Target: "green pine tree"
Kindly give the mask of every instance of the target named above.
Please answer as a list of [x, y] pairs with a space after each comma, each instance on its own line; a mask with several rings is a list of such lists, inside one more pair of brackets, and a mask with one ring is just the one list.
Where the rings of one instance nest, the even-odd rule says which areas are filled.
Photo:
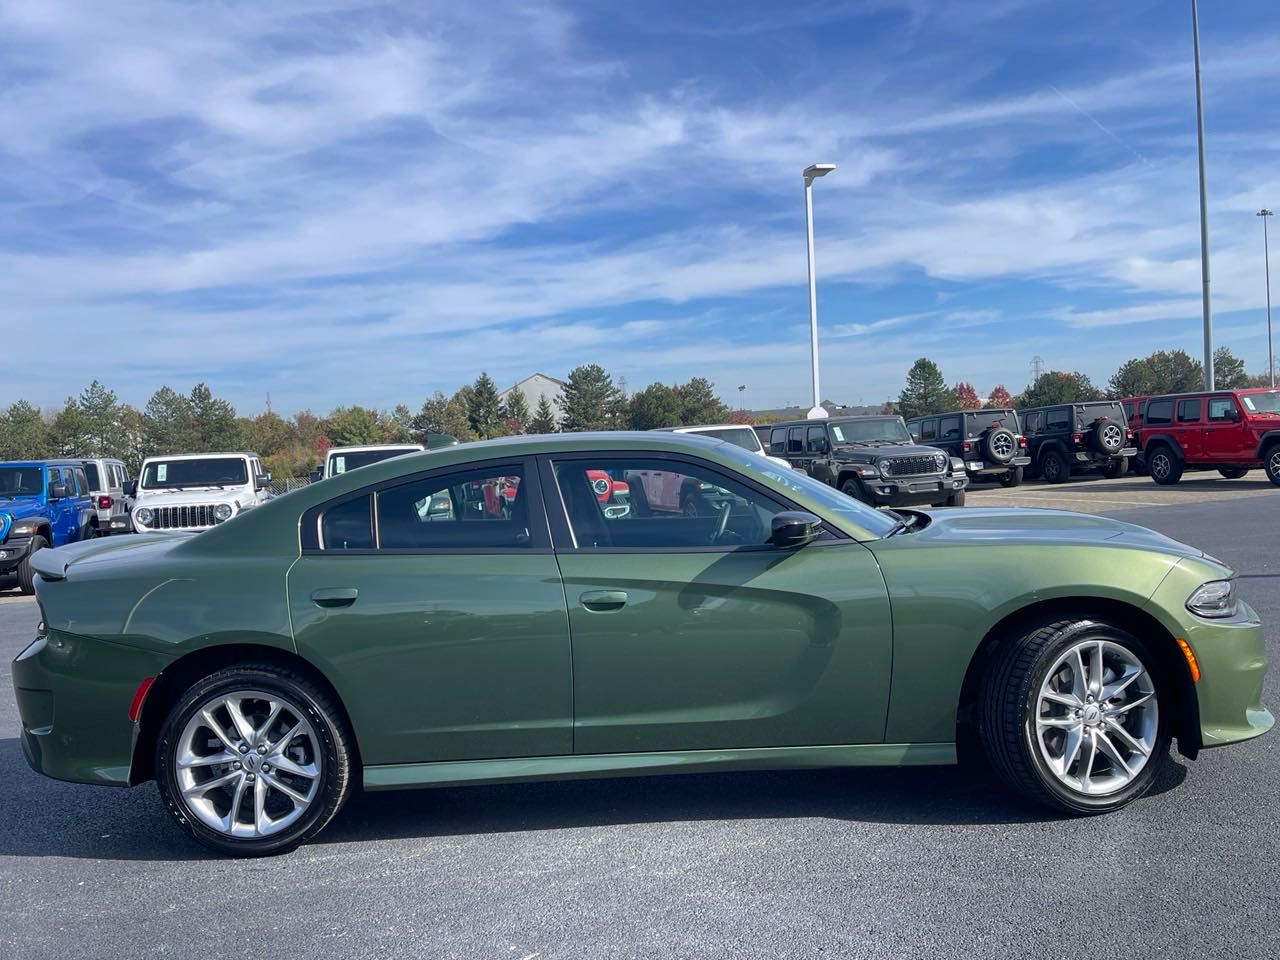
[[540, 394], [533, 416], [527, 424], [527, 432], [533, 434], [547, 434], [557, 432], [558, 426], [554, 409], [545, 394]]
[[501, 404], [495, 382], [486, 372], [482, 372], [471, 387], [467, 400], [467, 416], [471, 430], [482, 440], [503, 435], [504, 427]]
[[526, 433], [530, 416], [526, 399], [521, 391], [513, 388], [502, 405], [502, 419], [507, 431], [514, 434]]
[[561, 403], [562, 415], [561, 429], [568, 432], [614, 429], [622, 421], [621, 395], [611, 376], [599, 364], [587, 364], [578, 367], [570, 372]]
[[922, 357], [915, 361], [908, 373], [906, 383], [899, 396], [898, 411], [903, 418], [908, 418], [942, 412], [954, 408], [956, 400], [953, 393], [948, 387], [940, 369], [932, 360]]

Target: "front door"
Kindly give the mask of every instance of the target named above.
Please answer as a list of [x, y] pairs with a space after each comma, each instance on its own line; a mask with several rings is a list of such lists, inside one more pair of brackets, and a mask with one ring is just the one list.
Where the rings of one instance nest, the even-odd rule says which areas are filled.
[[[52, 546], [59, 546], [73, 541], [75, 537], [77, 514], [77, 501], [74, 477], [71, 470], [49, 467], [47, 471], [48, 475], [48, 499], [52, 540]], [[54, 500], [53, 487], [58, 484], [66, 486], [65, 496]]]
[[[891, 623], [886, 589], [873, 555], [860, 544], [833, 536], [794, 551], [767, 546], [772, 516], [791, 507], [748, 481], [692, 458], [620, 455], [554, 458], [544, 463], [543, 488], [561, 493], [546, 499], [554, 512], [553, 522], [572, 635], [576, 754], [882, 742], [887, 707], [891, 648]], [[703, 501], [697, 513], [656, 510], [636, 493], [646, 489], [638, 474], [671, 473], [677, 486], [696, 486]], [[605, 470], [628, 481], [633, 496], [626, 515], [607, 517], [591, 492], [589, 470]]]
[[[1256, 454], [1252, 435], [1240, 415], [1234, 396], [1208, 398], [1207, 420], [1203, 432], [1204, 454], [1216, 462], [1235, 462], [1256, 460]], [[1232, 419], [1233, 415], [1240, 419]]]
[[366, 765], [572, 754], [572, 671], [564, 596], [536, 487], [521, 461], [395, 480], [309, 511], [304, 522], [304, 553], [289, 574], [289, 600], [298, 651], [321, 667], [333, 682], [361, 735], [361, 756]]

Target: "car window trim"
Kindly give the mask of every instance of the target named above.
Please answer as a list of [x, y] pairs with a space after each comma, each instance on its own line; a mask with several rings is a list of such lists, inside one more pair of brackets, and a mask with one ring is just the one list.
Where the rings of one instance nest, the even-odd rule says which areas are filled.
[[[631, 458], [647, 460], [668, 460], [678, 463], [695, 464], [751, 490], [782, 507], [783, 511], [813, 512], [743, 474], [728, 473], [722, 465], [688, 454], [659, 451], [611, 450], [607, 451], [571, 451], [538, 455], [538, 464], [543, 490], [556, 492], [544, 498], [554, 552], [590, 555], [621, 555], [711, 553], [721, 554], [770, 551], [778, 552], [778, 548], [769, 544], [741, 544], [732, 546], [654, 547], [625, 547], [581, 548], [577, 546], [555, 474], [553, 461], [590, 461], [608, 459]], [[820, 536], [804, 547], [809, 547], [858, 542], [823, 518]]]
[[[374, 482], [311, 507], [304, 512], [300, 526], [300, 548], [302, 556], [354, 556], [385, 555], [394, 556], [525, 555], [551, 554], [552, 543], [535, 460], [531, 457], [502, 457], [462, 464], [458, 463]], [[380, 546], [377, 509], [377, 493], [382, 490], [459, 473], [471, 473], [477, 470], [498, 469], [502, 467], [518, 467], [522, 472], [521, 485], [528, 488], [529, 545], [524, 547], [435, 547], [384, 548]], [[371, 497], [371, 521], [373, 525], [374, 547], [357, 549], [326, 549], [321, 546], [320, 523], [328, 510], [367, 495]]]

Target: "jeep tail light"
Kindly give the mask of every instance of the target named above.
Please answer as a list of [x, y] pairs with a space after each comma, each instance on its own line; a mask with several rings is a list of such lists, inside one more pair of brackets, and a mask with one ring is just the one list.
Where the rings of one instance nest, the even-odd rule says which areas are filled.
[[1134, 437], [1134, 431], [1131, 429], [1126, 429], [1127, 439], [1132, 440]]
[[964, 452], [970, 452], [972, 448], [972, 444], [968, 441], [964, 441], [962, 447]]
[[1027, 440], [1025, 436], [1020, 436], [1017, 437], [1018, 442], [1018, 446], [1025, 449], [1027, 446]]
[[1081, 433], [1074, 433], [1072, 436], [1072, 440], [1074, 443], [1078, 443], [1082, 442], [1083, 436]]
[[97, 498], [97, 505], [99, 509], [110, 509], [113, 502], [112, 497], [108, 495], [102, 495]]

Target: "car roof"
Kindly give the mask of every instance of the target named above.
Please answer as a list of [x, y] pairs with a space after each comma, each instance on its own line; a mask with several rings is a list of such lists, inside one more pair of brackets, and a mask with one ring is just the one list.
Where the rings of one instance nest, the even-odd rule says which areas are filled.
[[984, 408], [969, 410], [954, 410], [928, 414], [906, 419], [908, 423], [914, 422], [929, 418], [962, 415], [995, 414], [1015, 414], [1019, 411], [1013, 407], [995, 408]]
[[835, 423], [859, 421], [888, 420], [902, 420], [902, 416], [895, 414], [878, 414], [876, 415], [849, 415], [824, 418], [804, 419], [777, 422], [768, 426], [775, 427], [785, 427], [807, 425], [820, 425], [830, 423]]
[[83, 460], [76, 458], [57, 458], [55, 459], [43, 459], [0, 461], [0, 466], [34, 467], [53, 466], [83, 467]]
[[695, 433], [702, 431], [728, 429], [753, 429], [753, 424], [736, 424], [728, 423], [723, 424], [688, 425], [682, 426], [652, 428], [649, 432]]
[[149, 456], [142, 462], [161, 461], [174, 461], [228, 457], [243, 457], [260, 459], [259, 454], [245, 451], [227, 451], [223, 452], [210, 452], [183, 454]]
[[1036, 407], [1023, 408], [1019, 408], [1017, 412], [1021, 415], [1026, 415], [1027, 413], [1059, 408], [1066, 407], [1081, 407], [1101, 405], [1119, 405], [1123, 401], [1103, 399], [1095, 401], [1078, 401], [1044, 405]]
[[391, 443], [387, 444], [356, 445], [348, 446], [337, 446], [329, 448], [326, 455], [331, 455], [335, 453], [362, 452], [397, 449], [407, 451], [421, 451], [425, 449], [422, 444], [410, 443], [400, 444]]

